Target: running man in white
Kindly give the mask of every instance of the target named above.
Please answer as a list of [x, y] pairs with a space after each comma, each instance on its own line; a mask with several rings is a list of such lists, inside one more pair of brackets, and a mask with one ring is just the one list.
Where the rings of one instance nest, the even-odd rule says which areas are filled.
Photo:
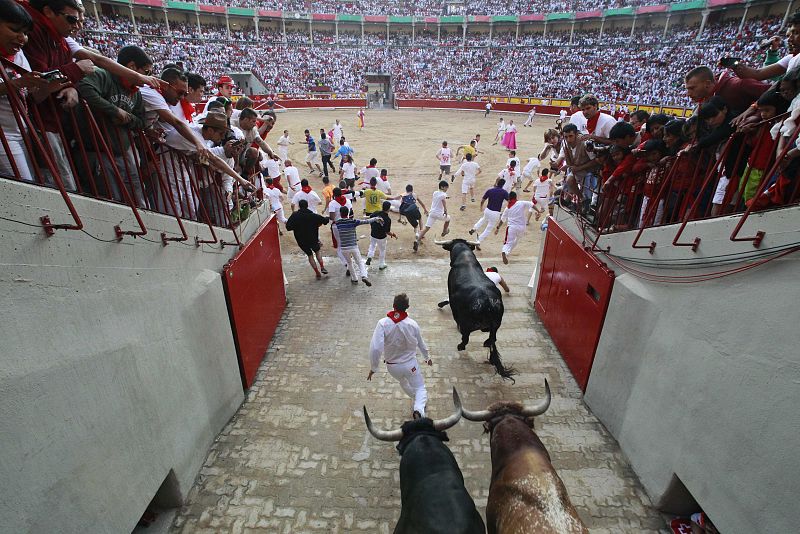
[[496, 136], [494, 140], [493, 145], [497, 145], [500, 140], [501, 142], [507, 130], [507, 126], [505, 122], [504, 118], [501, 117], [498, 123]]
[[566, 119], [567, 115], [567, 111], [565, 109], [561, 109], [559, 113], [559, 120], [563, 121], [562, 122]]
[[444, 221], [444, 226], [440, 237], [446, 236], [449, 232], [450, 217], [447, 212], [446, 200], [449, 183], [445, 180], [439, 181], [439, 190], [433, 193], [431, 205], [425, 225], [416, 240], [417, 244], [421, 243], [425, 235], [435, 223], [435, 221], [440, 220]]
[[294, 167], [292, 161], [286, 158], [284, 171], [286, 178], [288, 187], [287, 192], [289, 202], [292, 203], [292, 211], [294, 211], [294, 195], [301, 191], [302, 184], [298, 169]]
[[507, 223], [506, 233], [502, 250], [502, 259], [505, 265], [509, 263], [508, 256], [525, 233], [532, 209], [542, 214], [543, 208], [538, 207], [535, 201], [518, 201], [516, 192], [509, 192], [508, 206], [503, 212], [497, 225], [494, 233], [498, 234], [499, 230], [504, 222]]
[[472, 202], [475, 202], [474, 186], [475, 186], [477, 175], [481, 174], [481, 170], [479, 164], [473, 160], [473, 156], [471, 153], [467, 153], [464, 161], [456, 172], [463, 177], [461, 190], [462, 192], [462, 204], [459, 210], [464, 211], [466, 208], [467, 193], [469, 193]]
[[535, 118], [536, 112], [536, 106], [533, 106], [531, 110], [530, 109], [526, 122], [522, 125], [525, 127], [532, 127], [532, 123], [534, 118]]
[[281, 162], [285, 162], [288, 157], [288, 146], [294, 144], [290, 139], [288, 130], [284, 130], [282, 136], [278, 138], [277, 143], [277, 152]]
[[454, 176], [451, 172], [451, 150], [448, 146], [448, 141], [443, 141], [441, 147], [437, 153], [436, 158], [439, 162], [440, 174], [438, 178], [440, 181], [444, 174], [451, 174], [451, 182]]
[[286, 224], [287, 219], [284, 213], [282, 203], [281, 201], [282, 197], [280, 190], [274, 187], [272, 178], [266, 178], [267, 189], [264, 192], [265, 196], [269, 198], [271, 209], [280, 223]]
[[430, 367], [432, 363], [427, 346], [422, 337], [419, 325], [412, 319], [408, 317], [409, 300], [407, 295], [405, 293], [394, 296], [393, 308], [386, 316], [378, 321], [370, 344], [370, 355], [371, 367], [367, 379], [369, 381], [378, 370], [382, 354], [390, 375], [398, 381], [402, 389], [413, 401], [412, 419], [425, 416], [425, 410], [427, 402], [427, 394], [420, 366], [416, 356], [418, 348]]
[[322, 203], [322, 199], [319, 196], [310, 186], [308, 180], [304, 178], [301, 181], [301, 190], [294, 195], [292, 202], [292, 210], [294, 213], [296, 205], [298, 207], [301, 200], [305, 200], [307, 204], [307, 208], [314, 213], [317, 213], [317, 208]]
[[507, 192], [511, 192], [512, 188], [517, 187], [518, 173], [517, 164], [516, 160], [510, 159], [507, 164], [507, 167], [498, 174], [498, 178], [503, 179], [504, 183], [503, 187]]
[[331, 141], [334, 145], [338, 145], [340, 140], [343, 136], [343, 128], [340, 123], [339, 119], [336, 119], [334, 124], [332, 128], [333, 138]]

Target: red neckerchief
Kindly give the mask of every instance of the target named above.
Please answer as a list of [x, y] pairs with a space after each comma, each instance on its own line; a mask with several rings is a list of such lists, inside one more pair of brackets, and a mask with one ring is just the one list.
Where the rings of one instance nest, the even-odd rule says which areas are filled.
[[513, 199], [509, 199], [508, 202], [508, 206], [506, 207], [511, 208], [517, 201], [517, 199], [515, 198]]
[[597, 126], [601, 112], [599, 110], [595, 115], [595, 116], [590, 119], [587, 120], [587, 129], [590, 134], [594, 134], [594, 132]]
[[345, 206], [347, 201], [345, 196], [343, 194], [342, 196], [336, 197], [334, 197], [334, 201], [335, 199], [341, 206]]
[[392, 310], [387, 313], [387, 318], [388, 317], [396, 324], [402, 321], [409, 316], [407, 313], [403, 311]]
[[186, 119], [189, 124], [193, 122], [192, 116], [195, 110], [194, 105], [189, 102], [183, 97], [179, 102]]
[[20, 5], [26, 9], [36, 23], [41, 24], [52, 39], [57, 42], [62, 50], [69, 53], [69, 47], [64, 37], [60, 35], [60, 34], [50, 20], [42, 13], [34, 8], [27, 2], [20, 2]]
[[370, 189], [372, 190], [376, 190], [377, 186], [375, 185], [370, 185]]
[[313, 189], [309, 186], [302, 186], [301, 188], [302, 192], [306, 193], [307, 194], [311, 192], [312, 190]]
[[276, 187], [272, 184], [268, 184], [267, 187], [269, 189], [273, 189]]
[[508, 166], [509, 175], [513, 176], [515, 173], [515, 168], [509, 167]]
[[388, 181], [388, 176], [385, 176], [381, 175], [380, 177], [382, 181]]
[[540, 176], [540, 182], [542, 182], [542, 183], [546, 181], [548, 177], [544, 175]]
[[128, 93], [133, 94], [138, 91], [140, 86], [128, 81], [128, 80], [123, 78], [119, 78], [120, 82], [122, 86]]
[[16, 57], [16, 53], [13, 53], [9, 55], [9, 53], [4, 50], [5, 49], [0, 48], [0, 56], [4, 57], [7, 61], [13, 62], [15, 57]]

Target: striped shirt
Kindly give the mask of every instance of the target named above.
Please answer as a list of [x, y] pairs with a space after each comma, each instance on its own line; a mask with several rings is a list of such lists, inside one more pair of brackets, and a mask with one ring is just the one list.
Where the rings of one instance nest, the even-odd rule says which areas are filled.
[[381, 217], [373, 217], [366, 219], [349, 219], [342, 218], [334, 222], [339, 233], [339, 237], [338, 240], [340, 248], [353, 248], [357, 246], [356, 227], [363, 224], [368, 224], [372, 222], [382, 222]]

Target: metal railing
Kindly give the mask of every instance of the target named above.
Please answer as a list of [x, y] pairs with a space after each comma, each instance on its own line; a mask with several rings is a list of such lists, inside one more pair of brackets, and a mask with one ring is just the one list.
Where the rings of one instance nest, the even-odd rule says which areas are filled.
[[[231, 208], [238, 213], [242, 204], [251, 199], [239, 193], [237, 185], [231, 199], [226, 197], [221, 175], [189, 154], [170, 148], [151, 131], [129, 129], [113, 123], [100, 114], [94, 114], [86, 102], [80, 98], [77, 106], [65, 110], [52, 95], [40, 105], [29, 101], [28, 96], [12, 87], [12, 78], [6, 69], [24, 73], [22, 69], [4, 60], [0, 73], [6, 92], [1, 105], [9, 105], [17, 127], [14, 131], [0, 129], [0, 177], [46, 187], [58, 189], [72, 219], [72, 223], [54, 223], [48, 215], [40, 216], [40, 222], [47, 235], [52, 236], [56, 230], [83, 230], [83, 223], [70, 195], [76, 194], [126, 206], [131, 210], [136, 226], [131, 229], [124, 229], [118, 225], [113, 228], [118, 241], [129, 235], [134, 238], [147, 235], [148, 230], [141, 216], [143, 209], [175, 217], [179, 231], [178, 235], [161, 234], [161, 243], [186, 242], [189, 238], [184, 221], [196, 221], [208, 227], [209, 238], [194, 237], [194, 244], [241, 245], [238, 221], [231, 220]], [[228, 242], [220, 239], [215, 228], [225, 228], [233, 231], [234, 241]]]

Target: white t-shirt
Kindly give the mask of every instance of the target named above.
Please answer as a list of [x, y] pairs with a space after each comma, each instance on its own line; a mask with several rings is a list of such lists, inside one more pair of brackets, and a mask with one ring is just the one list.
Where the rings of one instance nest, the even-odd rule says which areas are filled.
[[264, 160], [265, 167], [267, 171], [269, 177], [274, 178], [279, 177], [281, 173], [280, 168], [280, 163], [268, 157], [267, 156]]
[[533, 174], [534, 170], [540, 167], [541, 163], [538, 158], [534, 157], [530, 157], [526, 165], [523, 170], [523, 175], [530, 177]]
[[534, 182], [534, 198], [549, 198], [552, 184], [552, 179], [548, 178], [544, 181], [541, 181], [541, 179], [536, 179]]
[[447, 197], [447, 193], [440, 190], [438, 190], [433, 193], [431, 205], [429, 212], [434, 214], [443, 215], [444, 211], [444, 202]]
[[800, 54], [789, 54], [778, 60], [777, 64], [781, 66], [788, 72], [798, 65], [800, 62]]
[[500, 283], [502, 279], [501, 275], [498, 273], [490, 271], [486, 271], [485, 274], [495, 285], [499, 289], [501, 289]]
[[507, 161], [506, 166], [510, 166], [511, 161], [516, 161], [516, 165], [515, 169], [518, 170], [521, 168], [521, 161], [518, 157], [514, 157], [512, 158], [508, 158]]
[[280, 190], [274, 187], [269, 189], [269, 187], [264, 190], [264, 192], [270, 200], [272, 210], [275, 211], [282, 208], [281, 198], [282, 196]]
[[451, 151], [449, 147], [441, 147], [437, 154], [437, 158], [440, 160], [440, 165], [450, 165], [451, 155]]
[[293, 166], [287, 166], [284, 170], [288, 185], [294, 192], [299, 192], [301, 187], [301, 180], [298, 169]]
[[[187, 139], [177, 130], [173, 128], [166, 136], [166, 144], [170, 147], [178, 150], [192, 153], [196, 152], [196, 145]], [[202, 137], [202, 126], [198, 124], [189, 124], [188, 126], [192, 134], [203, 144], [209, 148], [214, 144], [210, 141], [206, 140]]]
[[505, 122], [501, 120], [498, 124], [497, 128], [498, 132], [504, 132], [507, 130], [507, 126]]
[[587, 120], [581, 110], [580, 110], [570, 115], [569, 123], [574, 124], [577, 126], [579, 133], [585, 133]]
[[507, 191], [507, 192], [511, 192], [513, 186], [517, 178], [518, 174], [516, 170], [512, 172], [510, 168], [506, 168], [498, 174], [498, 177], [504, 179], [503, 189]]
[[586, 134], [590, 133], [598, 136], [607, 138], [609, 137], [611, 128], [616, 124], [616, 120], [611, 115], [601, 112], [596, 126], [594, 132], [588, 132], [588, 122], [582, 111], [578, 111], [570, 117], [570, 123], [575, 124], [578, 128], [579, 134]]
[[[338, 220], [341, 218], [340, 209], [342, 206], [337, 200], [333, 199], [328, 205], [327, 210], [328, 214], [332, 213], [336, 214], [334, 220]], [[352, 205], [350, 199], [346, 198], [344, 206], [352, 210]]]
[[563, 109], [559, 111], [560, 118], [563, 122], [563, 120], [565, 117], [566, 119], [567, 111]]
[[[18, 142], [23, 141], [16, 119], [12, 110], [10, 100], [6, 94], [0, 98], [0, 125], [7, 139]], [[29, 63], [23, 52], [19, 50], [12, 59], [13, 63], [29, 71], [31, 70]], [[6, 74], [13, 80], [19, 76], [11, 70], [6, 68]], [[26, 96], [20, 95], [23, 100]]]
[[344, 179], [348, 179], [352, 180], [355, 179], [355, 165], [350, 162], [345, 162], [342, 166], [343, 175]]
[[369, 184], [370, 180], [374, 177], [380, 180], [380, 170], [375, 167], [365, 167], [361, 169], [361, 178], [365, 183]]
[[377, 189], [388, 195], [390, 194], [391, 188], [390, 182], [388, 180], [384, 180], [380, 178], [380, 175], [377, 179], [377, 186], [376, 184]]
[[277, 146], [288, 147], [290, 140], [288, 136], [283, 135], [278, 138], [277, 142]]
[[156, 125], [164, 130], [166, 136], [176, 129], [168, 123], [160, 121], [158, 111], [163, 110], [173, 113], [171, 109], [164, 98], [159, 92], [148, 86], [142, 86], [139, 90], [143, 100], [145, 111], [145, 126], [150, 127]]
[[65, 40], [68, 46], [70, 52], [73, 56], [84, 49], [73, 37], [66, 37]]
[[306, 200], [308, 204], [308, 209], [316, 213], [317, 211], [317, 207], [320, 205], [322, 201], [316, 192], [312, 190], [308, 193], [303, 192], [305, 191], [299, 190], [294, 196], [292, 200], [292, 205], [299, 206], [300, 200]]
[[476, 180], [477, 174], [480, 167], [478, 163], [474, 161], [464, 161], [459, 168], [456, 174], [464, 173], [464, 182], [470, 183], [474, 183]]
[[504, 210], [501, 216], [501, 221], [506, 222], [510, 226], [527, 226], [527, 215], [533, 208], [533, 203], [530, 201], [518, 201], [513, 206]]
[[185, 122], [189, 123], [190, 122], [186, 116], [180, 103], [179, 103], [174, 106], [169, 106], [170, 111], [180, 119]]

